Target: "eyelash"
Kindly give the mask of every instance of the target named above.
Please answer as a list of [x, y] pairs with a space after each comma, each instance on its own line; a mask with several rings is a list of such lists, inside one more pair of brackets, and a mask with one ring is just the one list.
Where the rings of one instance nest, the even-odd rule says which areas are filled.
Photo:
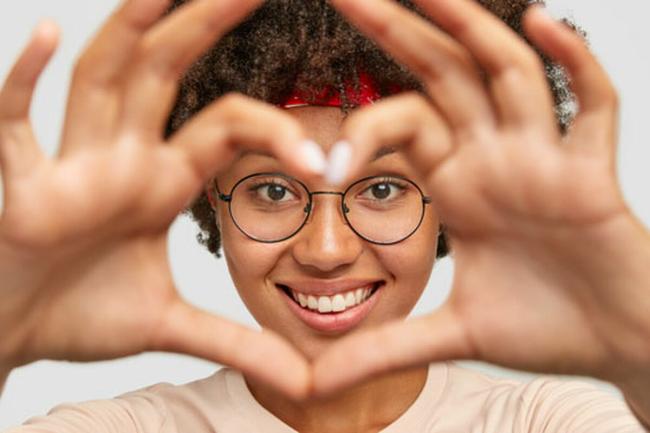
[[361, 193], [365, 193], [370, 190], [374, 187], [378, 185], [382, 185], [384, 184], [393, 187], [397, 188], [400, 193], [407, 189], [405, 182], [401, 181], [397, 178], [393, 177], [385, 177], [376, 179], [373, 183], [367, 186]]
[[267, 187], [278, 186], [284, 188], [288, 192], [295, 196], [299, 195], [288, 185], [278, 182], [276, 177], [275, 179], [261, 179], [257, 180], [249, 186], [248, 191], [252, 193], [258, 192], [262, 187]]
[[[249, 192], [257, 192], [261, 187], [280, 186], [295, 196], [298, 196], [291, 186], [282, 182], [278, 182], [278, 178], [271, 178], [267, 179], [258, 179], [248, 187]], [[396, 177], [387, 176], [380, 178], [376, 178], [374, 182], [362, 191], [365, 192], [377, 185], [387, 184], [387, 185], [395, 187], [400, 191], [403, 191], [409, 187], [405, 182]]]

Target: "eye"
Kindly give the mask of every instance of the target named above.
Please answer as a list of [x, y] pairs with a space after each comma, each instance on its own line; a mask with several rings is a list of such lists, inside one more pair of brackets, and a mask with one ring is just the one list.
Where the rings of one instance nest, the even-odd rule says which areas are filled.
[[287, 201], [293, 199], [294, 195], [290, 192], [288, 188], [284, 186], [277, 183], [264, 183], [254, 187], [255, 192], [258, 194], [258, 198], [266, 201], [279, 202]]
[[370, 185], [361, 192], [361, 197], [377, 201], [389, 201], [398, 197], [399, 197], [405, 188], [398, 183], [392, 180], [380, 180]]

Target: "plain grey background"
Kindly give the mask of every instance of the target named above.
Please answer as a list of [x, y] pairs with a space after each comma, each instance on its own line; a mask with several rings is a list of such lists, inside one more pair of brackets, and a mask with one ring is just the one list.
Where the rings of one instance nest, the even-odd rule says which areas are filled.
[[[650, 161], [649, 111], [650, 89], [646, 81], [650, 75], [650, 56], [647, 44], [650, 40], [650, 29], [646, 21], [650, 13], [650, 3], [637, 0], [600, 1], [584, 0], [549, 0], [549, 7], [554, 14], [573, 17], [587, 30], [594, 50], [610, 73], [622, 97], [622, 116], [619, 158], [619, 169], [622, 188], [631, 207], [646, 225], [650, 225], [650, 197], [647, 191], [650, 178], [647, 165]], [[0, 430], [25, 421], [29, 416], [43, 414], [58, 403], [111, 397], [121, 393], [161, 381], [181, 383], [209, 375], [218, 367], [211, 363], [179, 355], [152, 353], [115, 361], [86, 364], [43, 361], [15, 370], [10, 377], [0, 404]], [[33, 106], [33, 119], [40, 142], [50, 155], [55, 152], [61, 125], [70, 73], [74, 60], [88, 39], [117, 4], [117, 0], [23, 0], [4, 3], [4, 10], [0, 15], [0, 80], [5, 76], [31, 31], [41, 17], [52, 17], [63, 28], [62, 44], [39, 85]], [[228, 276], [224, 261], [215, 259], [195, 242], [196, 229], [188, 218], [179, 218], [171, 228], [170, 255], [173, 271], [180, 291], [191, 302], [240, 322], [257, 327], [236, 294]], [[415, 316], [432, 310], [447, 297], [454, 266], [448, 258], [438, 263], [425, 294], [414, 311]], [[498, 375], [528, 379], [531, 375], [472, 362], [463, 362], [468, 366]], [[613, 392], [617, 390], [606, 384], [600, 384]]]

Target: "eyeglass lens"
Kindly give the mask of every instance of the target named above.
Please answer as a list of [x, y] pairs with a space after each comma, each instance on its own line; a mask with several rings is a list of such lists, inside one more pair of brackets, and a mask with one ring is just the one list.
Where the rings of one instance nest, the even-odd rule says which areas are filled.
[[[359, 236], [372, 242], [386, 244], [398, 242], [411, 235], [418, 227], [422, 219], [424, 208], [422, 193], [412, 182], [398, 177], [384, 176], [376, 176], [357, 181], [346, 190], [344, 198], [344, 215], [350, 226]], [[310, 207], [310, 193], [303, 184], [292, 178], [275, 174], [259, 174], [244, 179], [237, 184], [231, 194], [230, 211], [235, 224], [251, 238], [266, 242], [274, 242], [288, 238], [300, 230], [308, 218]]]

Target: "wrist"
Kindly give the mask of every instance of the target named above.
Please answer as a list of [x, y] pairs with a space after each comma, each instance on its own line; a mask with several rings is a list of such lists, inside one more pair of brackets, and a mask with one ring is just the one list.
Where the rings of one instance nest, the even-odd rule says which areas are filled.
[[[611, 222], [596, 238], [584, 243], [593, 252], [579, 255], [586, 260], [576, 265], [571, 263], [572, 270], [585, 265], [578, 273], [585, 276], [586, 286], [592, 291], [597, 307], [593, 317], [598, 319], [594, 324], [603, 341], [605, 347], [609, 348], [609, 357], [597, 377], [615, 384], [627, 385], [630, 372], [642, 372], [650, 363], [650, 317], [647, 313], [650, 309], [650, 233], [638, 219], [628, 214]], [[596, 257], [591, 263], [587, 256]]]
[[23, 251], [9, 243], [0, 233], [0, 284], [0, 374], [8, 374], [12, 369], [36, 360], [25, 353], [31, 327], [30, 323], [34, 323], [32, 311], [33, 305], [38, 298], [38, 289], [48, 277], [42, 271], [44, 259], [34, 257], [29, 252]]
[[2, 396], [5, 384], [6, 384], [7, 379], [13, 368], [11, 367], [7, 364], [7, 365], [0, 363], [0, 397]]
[[645, 375], [649, 377], [641, 377], [629, 383], [622, 383], [617, 385], [622, 392], [626, 402], [631, 411], [639, 421], [643, 427], [650, 431], [650, 375]]
[[616, 337], [617, 344], [610, 345], [610, 349], [617, 348], [613, 351], [613, 358], [605, 366], [605, 373], [599, 375], [601, 379], [611, 382], [621, 390], [627, 404], [631, 411], [645, 428], [650, 432], [650, 357], [650, 322], [646, 313], [650, 307], [650, 243], [650, 232], [638, 219], [631, 217], [626, 229], [620, 231], [616, 244], [623, 246], [620, 250], [613, 252], [611, 261], [613, 265], [610, 269], [618, 269], [618, 273], [605, 274], [603, 281], [610, 289], [614, 291], [621, 302], [618, 306], [621, 314], [618, 323], [624, 325], [617, 330]]

